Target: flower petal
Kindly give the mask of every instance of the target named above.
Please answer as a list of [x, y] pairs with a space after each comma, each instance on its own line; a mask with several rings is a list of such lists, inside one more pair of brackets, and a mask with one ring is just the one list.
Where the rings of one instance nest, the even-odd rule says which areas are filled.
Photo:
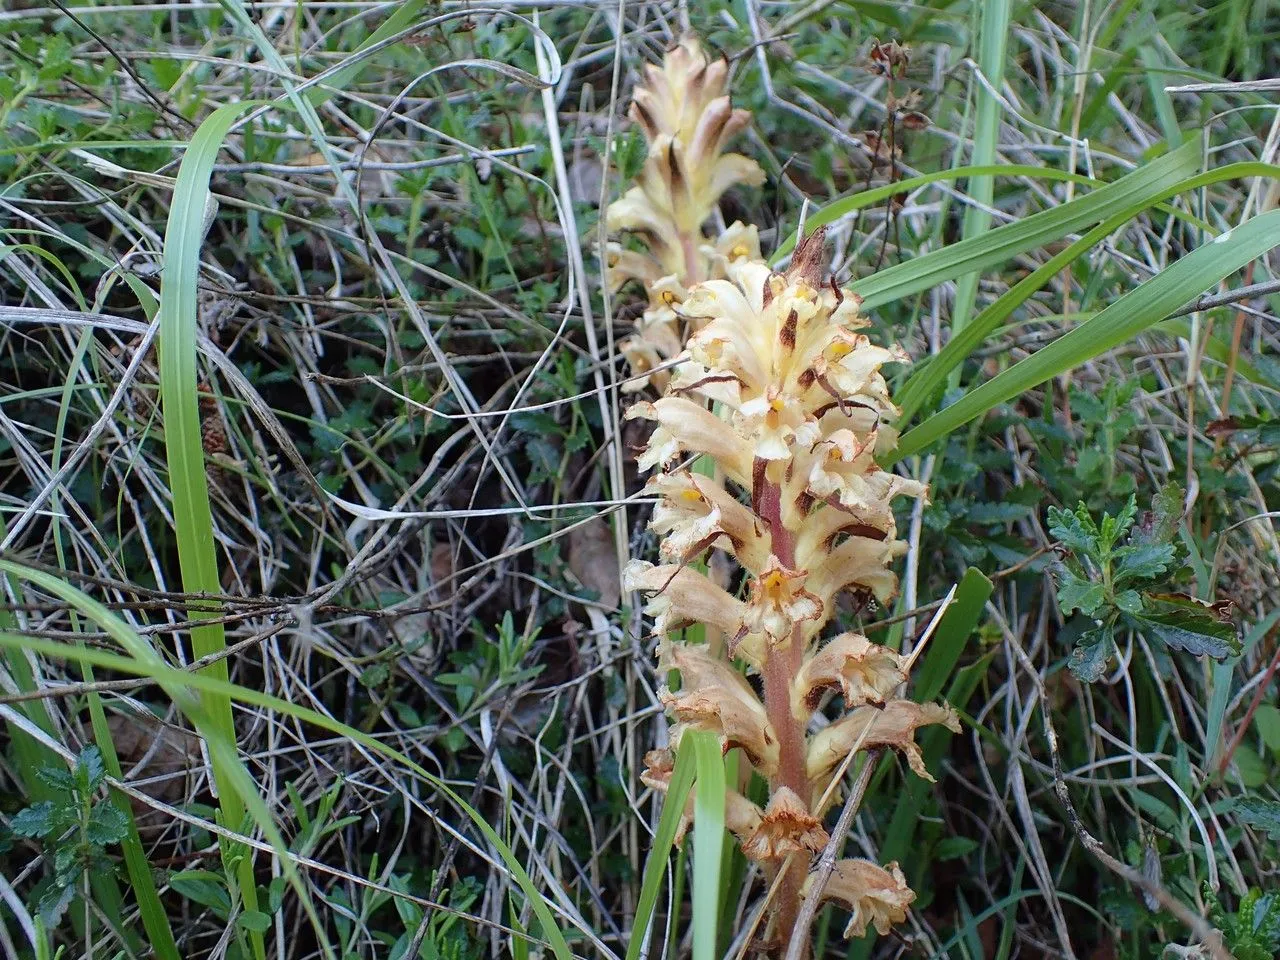
[[[851, 918], [843, 933], [846, 939], [863, 937], [869, 924], [881, 935], [887, 935], [894, 924], [906, 921], [906, 910], [915, 899], [896, 861], [883, 868], [865, 859], [843, 859], [836, 863], [819, 896], [821, 901], [834, 900], [842, 904], [851, 911]], [[817, 876], [810, 874], [802, 893], [808, 895]]]
[[820, 819], [811, 814], [798, 795], [785, 786], [775, 791], [761, 819], [753, 831], [742, 843], [742, 850], [748, 859], [758, 861], [778, 860], [790, 854], [805, 851], [812, 853], [821, 852], [830, 838]]
[[779, 753], [778, 742], [763, 705], [745, 677], [725, 661], [710, 654], [705, 647], [667, 643], [660, 648], [660, 667], [679, 670], [681, 678], [680, 691], [661, 690], [658, 697], [679, 722], [672, 733], [673, 741], [677, 741], [685, 729], [707, 730], [718, 735], [724, 752], [739, 746], [763, 775], [771, 776], [776, 772]]
[[655, 618], [654, 632], [663, 635], [685, 623], [701, 623], [713, 626], [728, 634], [736, 630], [746, 606], [696, 570], [676, 565], [656, 565], [634, 558], [627, 564], [623, 574], [624, 589], [654, 593], [644, 611]]
[[914, 739], [916, 730], [921, 726], [941, 724], [954, 732], [960, 732], [959, 720], [954, 709], [949, 704], [917, 703], [907, 700], [891, 700], [881, 708], [873, 706], [859, 707], [810, 738], [806, 758], [807, 774], [817, 793], [825, 790], [831, 771], [840, 764], [852, 749], [865, 750], [877, 747], [889, 747], [902, 752], [914, 772], [932, 783], [934, 779], [925, 768], [919, 748]]
[[749, 444], [706, 408], [686, 398], [667, 396], [653, 402], [635, 404], [626, 413], [628, 420], [638, 417], [657, 421], [658, 427], [654, 432], [644, 453], [639, 459], [640, 469], [648, 469], [657, 464], [666, 464], [681, 452], [702, 453], [714, 458], [730, 477], [741, 485], [750, 485], [752, 452]]
[[792, 711], [798, 719], [807, 719], [817, 706], [823, 692], [828, 689], [842, 690], [846, 706], [850, 708], [867, 704], [882, 704], [906, 678], [904, 658], [886, 647], [869, 641], [856, 633], [844, 633], [834, 638], [805, 661], [793, 682], [792, 693]]

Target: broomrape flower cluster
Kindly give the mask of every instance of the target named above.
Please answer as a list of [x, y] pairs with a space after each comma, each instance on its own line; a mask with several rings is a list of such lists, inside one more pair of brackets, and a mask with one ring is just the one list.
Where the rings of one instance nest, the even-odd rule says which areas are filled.
[[750, 123], [750, 111], [734, 108], [726, 91], [728, 64], [722, 59], [708, 59], [694, 38], [686, 38], [667, 54], [662, 66], [646, 65], [644, 85], [636, 90], [628, 113], [646, 139], [647, 156], [635, 185], [605, 211], [610, 233], [627, 233], [638, 239], [644, 249], [629, 248], [618, 242], [608, 244], [606, 279], [613, 292], [632, 279], [641, 283], [649, 295], [648, 305], [634, 335], [620, 345], [636, 377], [626, 387], [637, 391], [650, 382], [661, 390], [669, 380], [664, 369], [649, 374], [682, 351], [684, 330], [678, 310], [690, 287], [704, 279], [724, 276], [729, 263], [761, 257], [756, 227], [735, 223], [714, 240], [705, 239], [702, 230], [724, 192], [737, 184], [761, 185], [765, 174], [754, 161], [737, 153], [724, 153], [726, 144]]
[[[688, 39], [669, 54], [663, 69], [651, 68], [631, 110], [650, 142], [651, 154], [639, 183], [609, 210], [610, 224], [642, 231], [651, 249], [645, 254], [618, 251], [613, 269], [646, 281], [651, 297], [645, 323], [659, 323], [659, 303], [693, 331], [683, 349], [667, 344], [679, 361], [660, 399], [634, 404], [627, 415], [656, 424], [639, 464], [658, 471], [647, 487], [658, 499], [651, 526], [662, 538], [658, 564], [636, 559], [625, 570], [626, 587], [648, 594], [661, 671], [679, 671], [679, 686], [659, 694], [673, 720], [671, 748], [649, 753], [641, 780], [658, 791], [667, 789], [681, 738], [689, 730], [710, 731], [727, 751], [737, 747], [770, 787], [764, 807], [730, 790], [725, 817], [745, 853], [777, 884], [764, 943], [786, 944], [802, 898], [812, 892], [811, 857], [829, 842], [823, 816], [839, 796], [831, 781], [850, 752], [878, 748], [898, 750], [915, 773], [930, 780], [914, 736], [927, 723], [959, 729], [954, 711], [947, 705], [919, 704], [895, 695], [907, 679], [904, 657], [853, 632], [821, 640], [842, 590], [889, 601], [898, 587], [891, 565], [906, 549], [896, 537], [893, 499], [926, 496], [924, 485], [881, 469], [874, 458], [894, 445], [894, 408], [880, 367], [907, 359], [900, 349], [872, 344], [856, 296], [827, 277], [822, 230], [799, 242], [787, 271], [775, 273], [759, 256], [753, 229], [734, 225], [733, 236], [752, 238], [743, 256], [719, 256], [721, 244], [689, 249], [727, 180], [759, 171], [743, 158], [712, 156], [726, 134], [749, 121], [724, 98], [724, 64], [709, 64]], [[914, 896], [897, 864], [840, 860], [817, 897], [842, 903], [851, 913], [845, 936], [861, 936], [870, 925], [883, 934], [903, 919]], [[711, 552], [733, 559], [742, 570], [740, 591], [695, 569], [694, 562]], [[724, 651], [670, 639], [672, 630], [699, 623], [726, 640]], [[811, 722], [834, 692], [846, 710], [835, 722]], [[698, 455], [714, 461], [715, 477], [688, 469]], [[687, 285], [681, 281], [704, 271], [709, 278]]]

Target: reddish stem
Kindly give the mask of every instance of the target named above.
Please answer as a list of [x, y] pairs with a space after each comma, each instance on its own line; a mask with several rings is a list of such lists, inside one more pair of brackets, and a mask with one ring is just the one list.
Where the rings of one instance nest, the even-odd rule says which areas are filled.
[[[803, 724], [793, 716], [791, 705], [792, 683], [803, 662], [802, 629], [796, 624], [789, 644], [768, 648], [762, 673], [766, 713], [779, 741], [779, 764], [777, 773], [770, 782], [771, 792], [786, 786], [806, 804], [811, 803], [805, 760], [805, 733]], [[753, 497], [760, 516], [770, 527], [772, 552], [783, 566], [794, 570], [795, 560], [794, 535], [782, 523], [781, 492], [777, 484], [768, 482], [759, 470]], [[778, 888], [773, 905], [773, 932], [785, 941], [790, 938], [801, 902], [800, 892], [808, 872], [808, 862], [802, 858], [796, 858]]]

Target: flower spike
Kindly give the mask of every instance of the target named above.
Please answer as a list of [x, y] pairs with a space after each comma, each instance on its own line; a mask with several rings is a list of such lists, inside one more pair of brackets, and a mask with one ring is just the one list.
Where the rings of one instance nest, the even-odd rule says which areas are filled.
[[[914, 736], [922, 725], [960, 726], [952, 707], [901, 699], [909, 663], [896, 652], [853, 632], [821, 640], [845, 590], [886, 603], [898, 592], [893, 563], [907, 548], [897, 537], [894, 501], [928, 496], [924, 483], [881, 469], [875, 457], [895, 446], [897, 413], [882, 368], [908, 359], [900, 348], [872, 343], [859, 297], [830, 278], [823, 229], [801, 238], [785, 271], [775, 271], [761, 259], [756, 228], [735, 224], [714, 241], [700, 233], [725, 189], [735, 183], [759, 183], [763, 176], [753, 162], [723, 149], [751, 118], [728, 102], [726, 62], [707, 58], [694, 40], [684, 40], [646, 74], [630, 110], [650, 149], [638, 181], [607, 212], [610, 229], [632, 232], [647, 250], [611, 246], [609, 283], [640, 280], [650, 296], [644, 318], [623, 351], [639, 375], [677, 359], [676, 369], [647, 377], [663, 396], [633, 405], [626, 416], [655, 423], [638, 465], [657, 470], [646, 491], [658, 498], [649, 527], [661, 538], [659, 565], [633, 559], [625, 573], [626, 588], [647, 593], [662, 675], [679, 674], [658, 696], [674, 721], [670, 738], [675, 750], [689, 729], [711, 732], [726, 751], [737, 747], [770, 788], [763, 810], [731, 788], [726, 795], [726, 824], [775, 887], [765, 942], [790, 937], [804, 892], [814, 886], [809, 860], [830, 841], [822, 817], [838, 791], [832, 780], [851, 752], [880, 748], [897, 750], [915, 774], [931, 780]], [[845, 935], [860, 937], [869, 926], [882, 933], [903, 920], [914, 897], [898, 865], [841, 859], [816, 896], [844, 904], [853, 914]], [[649, 754], [642, 782], [665, 791], [672, 769], [669, 751]], [[696, 623], [727, 642], [683, 643], [668, 632]], [[810, 724], [818, 710], [834, 712], [825, 724]], [[723, 572], [730, 558], [740, 573]]]

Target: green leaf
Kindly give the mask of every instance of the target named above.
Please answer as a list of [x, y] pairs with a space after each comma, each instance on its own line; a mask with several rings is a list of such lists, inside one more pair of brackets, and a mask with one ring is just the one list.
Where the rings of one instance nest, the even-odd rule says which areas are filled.
[[10, 820], [10, 830], [17, 836], [38, 838], [46, 836], [54, 829], [55, 821], [55, 811], [54, 804], [50, 801], [43, 801], [18, 811]]
[[69, 801], [77, 786], [77, 782], [74, 775], [64, 767], [44, 766], [36, 771], [36, 776], [45, 784], [61, 794]]
[[1124, 613], [1133, 614], [1141, 613], [1143, 606], [1141, 596], [1136, 590], [1129, 589], [1116, 594], [1113, 600], [1116, 607]]
[[128, 833], [128, 821], [126, 815], [111, 802], [102, 802], [95, 805], [92, 809], [85, 828], [85, 837], [88, 842], [100, 846], [107, 846], [121, 842]]
[[1093, 683], [1101, 678], [1114, 648], [1113, 626], [1109, 621], [1082, 634], [1068, 660], [1068, 667], [1079, 680], [1086, 683]]
[[1146, 593], [1144, 597], [1144, 612], [1129, 617], [1134, 627], [1174, 648], [1199, 656], [1209, 656], [1220, 660], [1241, 650], [1238, 632], [1229, 615], [1229, 603], [1210, 604], [1182, 594], [1164, 594]]
[[1176, 549], [1171, 543], [1148, 542], [1128, 545], [1113, 552], [1113, 581], [1117, 586], [1132, 580], [1150, 580], [1166, 573], [1175, 560]]
[[[1259, 788], [1268, 783], [1269, 777], [1266, 765], [1255, 751], [1249, 746], [1245, 744], [1238, 744], [1233, 755], [1234, 765], [1244, 786], [1251, 789]], [[1254, 824], [1265, 829], [1269, 829], [1260, 824]]]
[[1280, 709], [1271, 704], [1262, 704], [1256, 711], [1254, 717], [1254, 724], [1265, 745], [1274, 753], [1280, 756]]
[[263, 934], [270, 929], [272, 921], [268, 914], [254, 910], [245, 910], [237, 916], [236, 921], [237, 925], [245, 930]]
[[1183, 516], [1184, 502], [1184, 492], [1180, 485], [1175, 482], [1169, 482], [1162, 487], [1153, 499], [1151, 510], [1145, 512], [1134, 529], [1131, 539], [1132, 544], [1163, 544], [1173, 542]]
[[1098, 530], [1084, 503], [1080, 502], [1075, 512], [1049, 506], [1047, 513], [1050, 534], [1059, 542], [1072, 551], [1099, 560]]
[[1068, 614], [1077, 609], [1087, 616], [1092, 616], [1102, 604], [1105, 598], [1105, 589], [1102, 583], [1080, 577], [1064, 567], [1057, 572], [1058, 582], [1058, 601], [1063, 613]]
[[172, 874], [169, 878], [170, 887], [186, 898], [212, 909], [224, 918], [231, 910], [231, 901], [224, 879], [221, 875], [206, 870], [189, 870]]
[[1137, 519], [1136, 495], [1131, 495], [1119, 515], [1104, 514], [1098, 538], [1101, 551], [1104, 556], [1110, 556], [1114, 546], [1129, 530]]
[[82, 784], [86, 785], [89, 792], [96, 790], [104, 778], [106, 773], [103, 759], [100, 749], [95, 745], [91, 744], [83, 748], [77, 761], [76, 770], [76, 775]]
[[688, 730], [681, 739], [681, 748], [693, 750], [697, 769], [696, 791], [694, 801], [694, 872], [692, 917], [693, 933], [693, 960], [715, 960], [721, 883], [722, 854], [725, 835], [726, 783], [723, 756], [719, 738], [707, 731]]
[[[921, 451], [960, 426], [1040, 384], [1128, 341], [1280, 243], [1280, 210], [1274, 210], [1251, 219], [1190, 252], [1077, 327], [980, 386], [903, 435], [896, 449], [885, 457], [886, 465]], [[998, 229], [982, 239], [988, 242], [997, 235]]]
[[933, 639], [913, 679], [916, 698], [922, 702], [935, 700], [941, 693], [947, 681], [951, 677], [965, 645], [981, 617], [987, 601], [994, 590], [994, 584], [979, 570], [970, 566], [965, 572], [951, 604], [943, 615]]
[[933, 857], [934, 861], [942, 861], [962, 858], [966, 856], [978, 847], [978, 842], [969, 837], [959, 836], [944, 837], [934, 848]]
[[55, 882], [49, 882], [43, 888], [37, 899], [37, 907], [40, 917], [48, 927], [55, 927], [74, 898], [76, 893], [74, 884], [59, 884]]
[[[1101, 186], [1084, 196], [900, 264], [895, 265], [854, 283], [851, 289], [863, 298], [866, 309], [909, 296], [970, 272], [982, 270], [1061, 239], [1064, 235], [1117, 214], [1142, 198], [1160, 196], [1198, 168], [1203, 144], [1197, 139], [1112, 183]], [[894, 184], [894, 191], [904, 190], [904, 184]], [[817, 225], [812, 216], [808, 222]]]

